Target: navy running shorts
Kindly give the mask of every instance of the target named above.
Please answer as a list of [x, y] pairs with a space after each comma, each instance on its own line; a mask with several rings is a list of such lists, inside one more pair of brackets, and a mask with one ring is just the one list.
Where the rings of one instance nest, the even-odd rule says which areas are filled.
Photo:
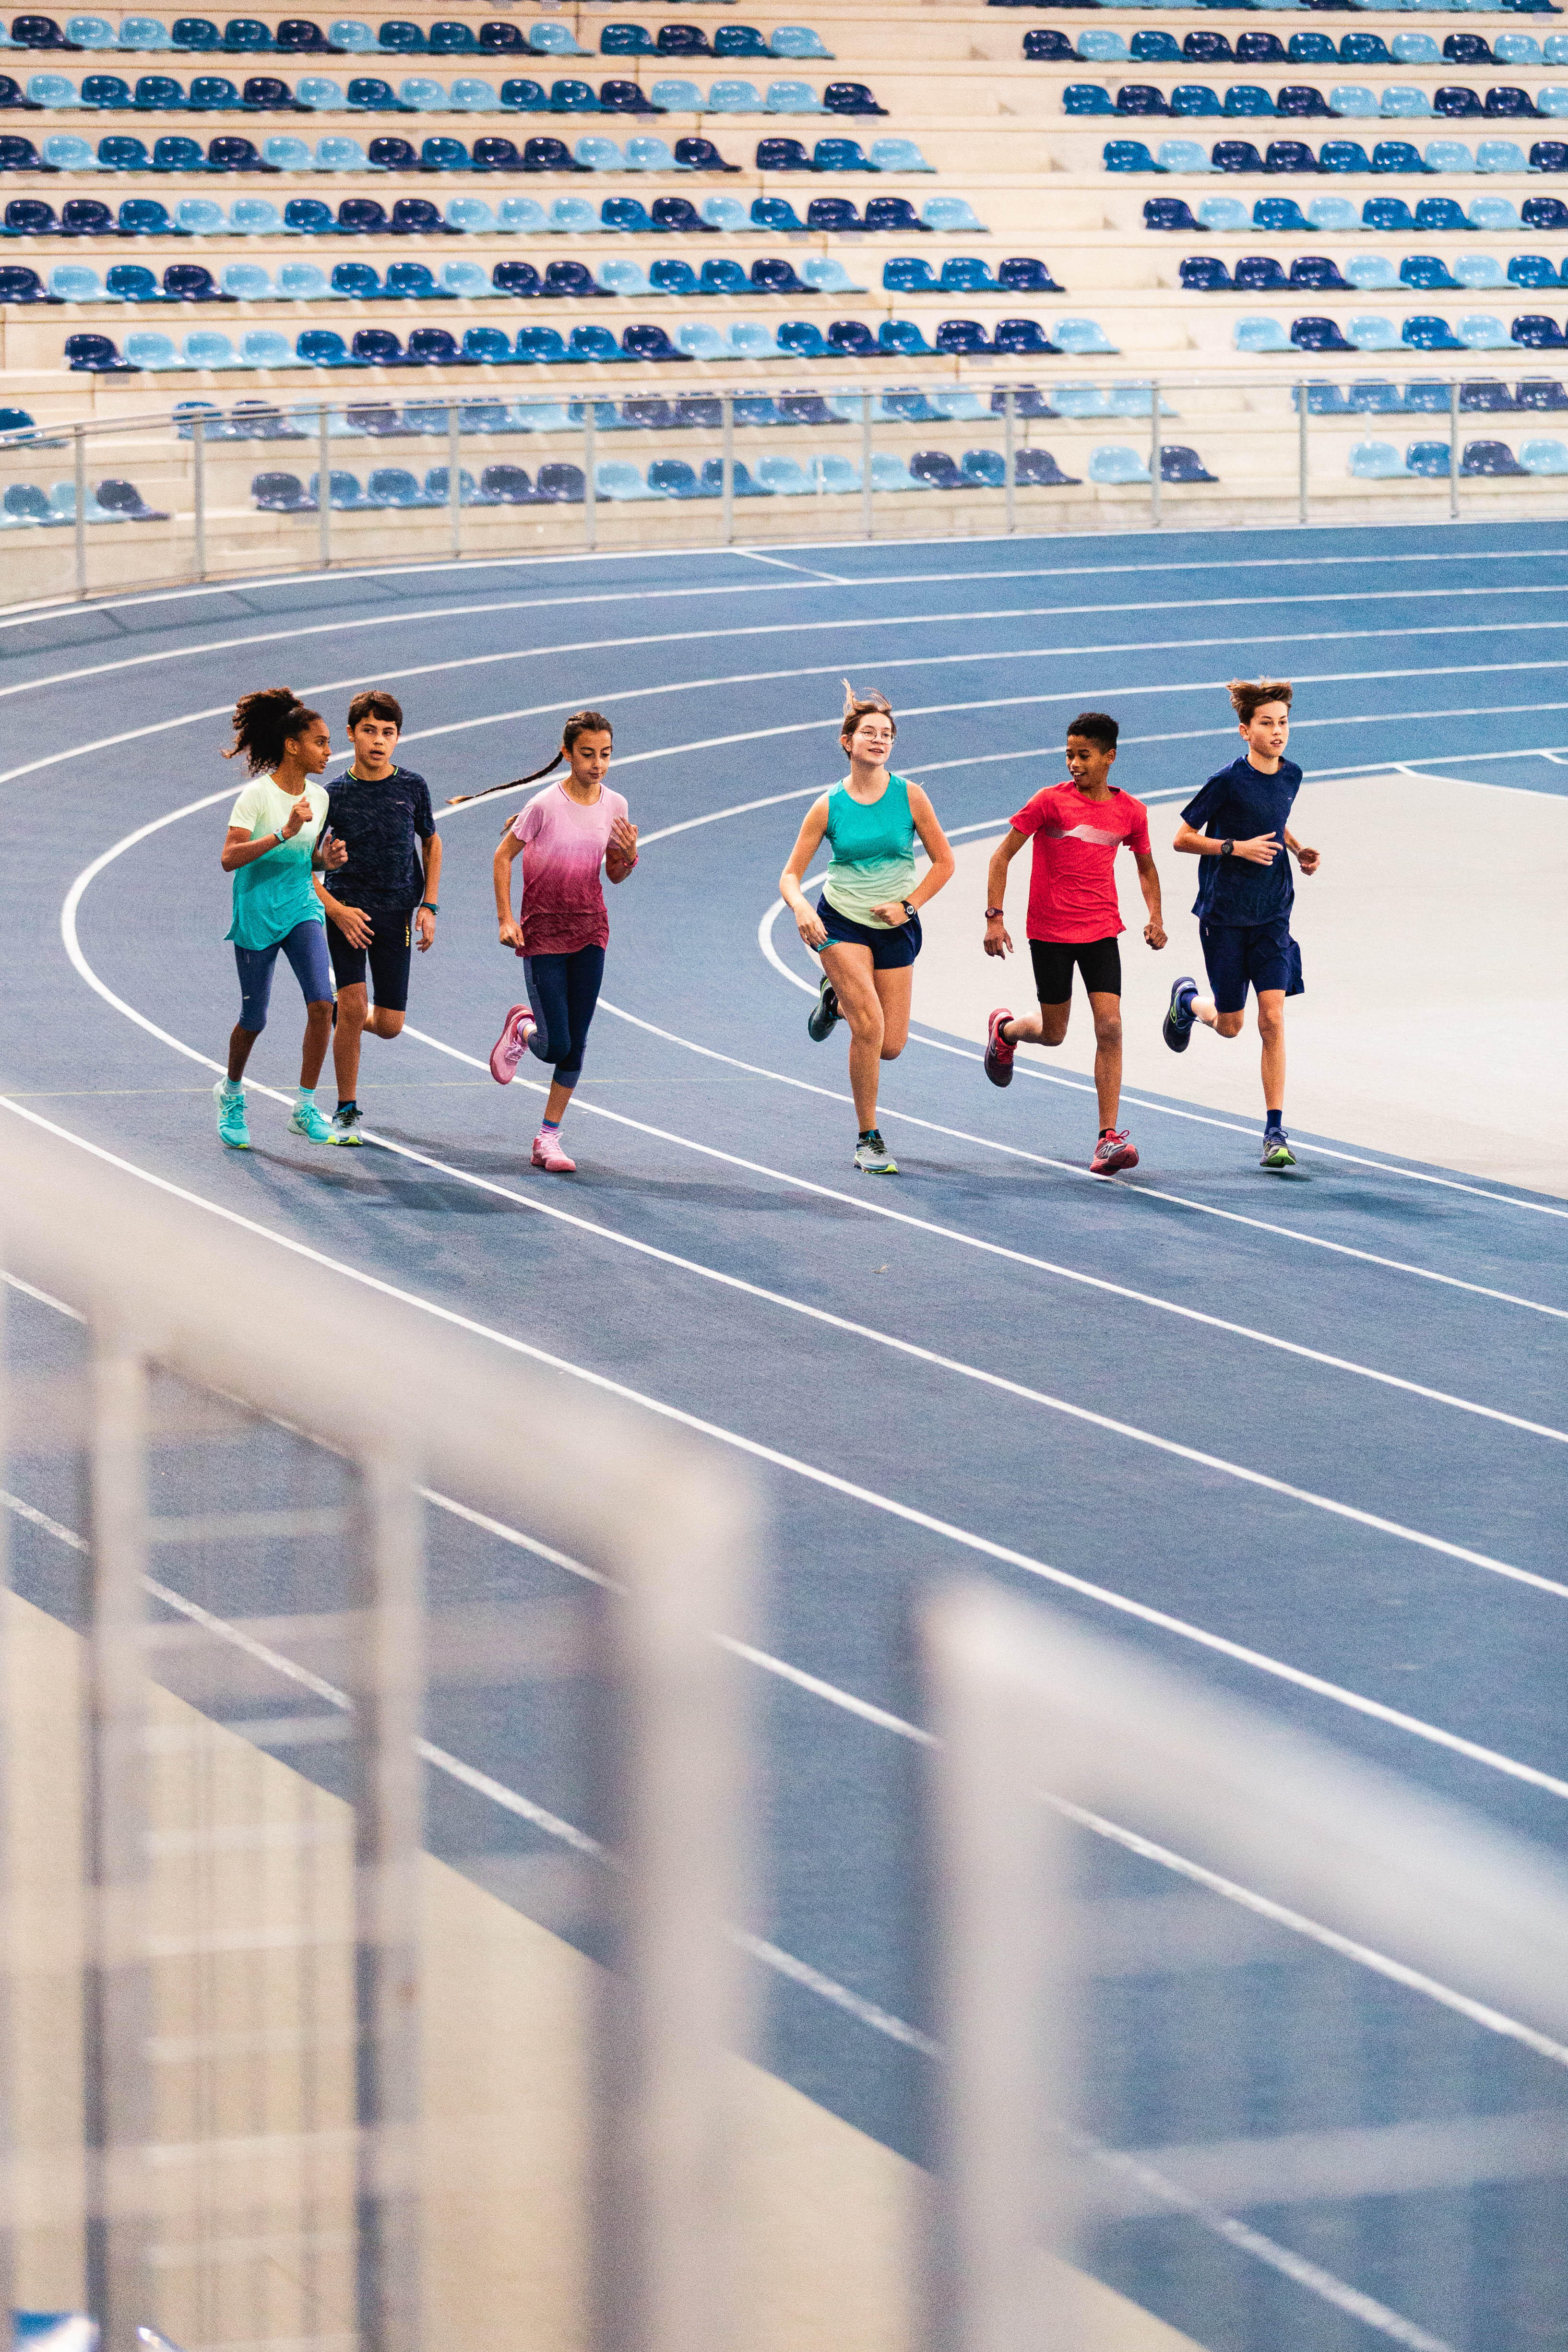
[[412, 912], [405, 910], [392, 912], [366, 908], [373, 933], [368, 948], [353, 948], [338, 926], [329, 923], [328, 934], [332, 971], [339, 990], [365, 983], [368, 966], [374, 1006], [400, 1013], [406, 1010], [412, 952]]
[[1282, 991], [1288, 996], [1304, 992], [1300, 948], [1290, 934], [1289, 915], [1258, 925], [1231, 926], [1207, 921], [1200, 923], [1200, 937], [1214, 1003], [1218, 1013], [1239, 1013], [1245, 1009], [1249, 983], [1258, 994], [1268, 990]]
[[902, 925], [886, 929], [859, 924], [839, 912], [821, 895], [816, 909], [828, 934], [828, 943], [852, 943], [865, 946], [870, 950], [874, 969], [899, 969], [911, 964], [921, 950], [922, 934], [918, 913]]
[[1122, 989], [1119, 939], [1114, 936], [1089, 942], [1058, 942], [1029, 939], [1037, 1000], [1043, 1004], [1058, 1006], [1070, 1001], [1075, 966], [1081, 972], [1088, 993], [1106, 992], [1120, 996]]

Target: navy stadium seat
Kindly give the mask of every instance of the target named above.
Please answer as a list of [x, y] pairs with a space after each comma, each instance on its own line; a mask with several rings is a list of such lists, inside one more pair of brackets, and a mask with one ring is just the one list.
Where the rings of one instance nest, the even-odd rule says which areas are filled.
[[1289, 282], [1292, 288], [1314, 290], [1352, 291], [1335, 261], [1330, 257], [1310, 255], [1296, 257], [1291, 263]]
[[1238, 141], [1217, 141], [1210, 153], [1215, 170], [1230, 173], [1262, 173], [1266, 168], [1264, 159], [1254, 143]]
[[429, 197], [398, 197], [394, 203], [390, 223], [391, 233], [395, 236], [414, 235], [418, 236], [462, 233], [448, 229], [437, 205]]
[[656, 231], [665, 233], [693, 234], [719, 234], [715, 226], [702, 218], [690, 200], [684, 197], [662, 196], [655, 199], [650, 209], [652, 224]]
[[1277, 95], [1277, 111], [1280, 116], [1300, 119], [1316, 119], [1331, 116], [1332, 110], [1320, 89], [1311, 85], [1289, 85], [1281, 88]]
[[1291, 283], [1278, 260], [1267, 256], [1241, 257], [1237, 262], [1235, 282], [1237, 289], [1250, 293], [1269, 293], [1288, 289]]
[[872, 233], [931, 233], [927, 224], [922, 222], [912, 203], [907, 197], [868, 197], [865, 205], [864, 218], [867, 231]]
[[542, 281], [535, 267], [525, 260], [508, 258], [495, 262], [490, 281], [498, 292], [510, 296], [527, 298], [536, 297], [541, 290]]
[[1216, 256], [1183, 258], [1179, 266], [1180, 285], [1184, 292], [1233, 291], [1233, 282], [1225, 262]]
[[1235, 62], [1235, 53], [1227, 37], [1224, 34], [1209, 29], [1198, 29], [1187, 33], [1183, 39], [1182, 52], [1184, 58], [1207, 64], [1230, 63]]
[[1146, 200], [1143, 208], [1144, 226], [1152, 230], [1188, 234], [1202, 230], [1204, 225], [1195, 218], [1185, 200], [1165, 197]]
[[[1023, 45], [1023, 56], [1028, 61], [1077, 62], [1077, 54], [1065, 35], [1055, 27], [1034, 28], [1025, 34]], [[1134, 53], [1138, 54], [1135, 47], [1138, 36], [1134, 36]]]
[[679, 138], [675, 142], [674, 155], [678, 167], [688, 170], [734, 174], [740, 173], [741, 167], [728, 163], [713, 142], [706, 137], [693, 135]]

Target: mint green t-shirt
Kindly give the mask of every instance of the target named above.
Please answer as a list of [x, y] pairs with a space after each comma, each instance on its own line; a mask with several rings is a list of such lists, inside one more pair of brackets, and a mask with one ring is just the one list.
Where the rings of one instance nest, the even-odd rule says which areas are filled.
[[863, 926], [876, 929], [893, 928], [871, 911], [876, 906], [906, 898], [915, 884], [914, 826], [906, 779], [890, 773], [886, 790], [871, 803], [856, 801], [842, 782], [829, 793], [826, 834], [834, 856], [824, 883], [824, 896], [838, 913]]
[[[311, 879], [311, 856], [328, 813], [328, 793], [312, 781], [304, 787], [312, 817], [289, 841], [280, 841], [267, 854], [233, 872], [232, 921], [226, 937], [239, 947], [255, 951], [277, 945], [302, 920], [325, 921], [324, 911]], [[253, 780], [238, 793], [228, 820], [229, 829], [244, 828], [251, 841], [283, 830], [297, 797], [283, 791], [270, 775]]]

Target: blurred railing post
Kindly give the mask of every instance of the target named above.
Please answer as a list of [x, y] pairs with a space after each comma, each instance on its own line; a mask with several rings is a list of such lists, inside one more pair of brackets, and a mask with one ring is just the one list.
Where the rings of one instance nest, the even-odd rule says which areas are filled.
[[734, 534], [734, 402], [732, 394], [725, 393], [721, 399], [721, 480], [723, 540], [727, 546], [733, 543]]
[[1305, 526], [1309, 518], [1309, 414], [1308, 389], [1305, 382], [1299, 382], [1296, 388], [1298, 416], [1299, 523]]
[[584, 545], [587, 550], [594, 551], [596, 541], [596, 467], [595, 452], [596, 412], [594, 398], [588, 397], [584, 403]]
[[85, 1854], [89, 1891], [83, 2009], [86, 2183], [85, 2282], [88, 2311], [100, 2324], [104, 2352], [136, 2352], [136, 2328], [148, 2316], [143, 2204], [138, 2173], [151, 2130], [148, 2047], [151, 2016], [142, 1911], [146, 1866], [144, 1683], [142, 1647], [143, 1580], [148, 1567], [146, 1469], [148, 1379], [146, 1364], [110, 1326], [95, 1329], [86, 1500], [90, 1539], [87, 1619], [88, 1738], [85, 1763]]
[[1161, 387], [1156, 380], [1151, 383], [1151, 436], [1149, 464], [1151, 486], [1151, 524], [1157, 530], [1161, 524], [1162, 455], [1161, 428]]
[[1005, 483], [1005, 525], [1008, 535], [1013, 535], [1016, 527], [1016, 469], [1015, 439], [1016, 392], [1010, 386], [1004, 394]]
[[205, 419], [199, 412], [192, 417], [193, 456], [193, 520], [195, 572], [198, 581], [206, 578], [205, 441]]
[[864, 537], [868, 541], [874, 537], [873, 485], [873, 395], [868, 391], [862, 398], [861, 467], [862, 477], [862, 529]]
[[448, 478], [448, 502], [451, 534], [451, 551], [454, 561], [461, 558], [461, 421], [459, 409], [455, 403], [449, 403], [447, 412]]
[[1460, 384], [1456, 377], [1449, 383], [1449, 520], [1457, 520], [1458, 515], [1458, 493], [1460, 454], [1460, 413], [1459, 406]]
[[319, 551], [321, 567], [327, 570], [331, 563], [331, 481], [330, 407], [324, 401], [319, 414], [319, 454], [318, 457], [319, 512]]
[[77, 594], [84, 597], [88, 592], [87, 509], [86, 425], [79, 423], [73, 428], [75, 494], [75, 557]]

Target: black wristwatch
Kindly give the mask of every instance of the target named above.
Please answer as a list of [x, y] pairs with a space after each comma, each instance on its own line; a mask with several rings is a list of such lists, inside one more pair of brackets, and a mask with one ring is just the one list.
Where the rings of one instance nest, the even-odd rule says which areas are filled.
[[900, 902], [907, 918], [913, 919], [918, 911], [910, 900], [906, 898]]
[[1235, 841], [1228, 838], [1221, 842], [1219, 853], [1222, 858], [1228, 858], [1233, 856], [1235, 848]]

